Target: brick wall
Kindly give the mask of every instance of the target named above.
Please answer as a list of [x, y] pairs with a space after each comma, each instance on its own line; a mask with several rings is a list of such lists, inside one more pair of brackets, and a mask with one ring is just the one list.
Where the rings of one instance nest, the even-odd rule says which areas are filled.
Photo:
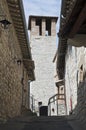
[[[22, 101], [23, 95], [23, 87], [27, 88], [27, 84], [28, 78], [26, 78], [27, 76], [26, 70], [23, 65], [23, 63], [19, 64], [17, 64], [17, 59], [22, 59], [22, 55], [18, 41], [16, 35], [13, 25], [12, 23], [10, 27], [10, 28], [6, 30], [4, 29], [0, 26], [0, 117], [4, 118], [9, 117], [13, 117], [19, 115], [20, 115], [21, 111], [21, 107], [23, 104], [23, 102], [27, 107], [26, 103], [24, 103], [26, 101]], [[8, 8], [6, 1], [7, 0], [1, 0], [0, 3], [0, 9], [3, 14], [5, 14], [6, 12], [7, 17], [11, 22], [12, 20], [9, 13]], [[24, 79], [24, 84], [22, 84], [22, 78], [25, 78]], [[23, 69], [26, 74], [23, 76]], [[27, 97], [27, 94], [26, 95]]]

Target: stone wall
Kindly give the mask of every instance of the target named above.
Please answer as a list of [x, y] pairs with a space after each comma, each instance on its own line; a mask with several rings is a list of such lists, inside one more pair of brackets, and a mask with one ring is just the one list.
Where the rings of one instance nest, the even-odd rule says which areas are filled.
[[56, 93], [57, 93], [54, 79], [55, 71], [55, 64], [51, 61], [53, 61], [53, 58], [55, 54], [56, 48], [56, 36], [33, 36], [32, 35], [31, 40], [32, 56], [35, 62], [35, 71], [36, 81], [32, 83], [31, 88], [31, 92], [34, 96], [34, 97], [38, 102], [42, 102], [43, 105], [48, 105], [48, 101], [50, 97], [54, 95]]
[[[68, 115], [70, 110], [71, 112], [71, 108], [72, 106], [74, 110], [76, 103], [77, 105], [77, 79], [76, 81], [77, 75], [77, 64], [76, 59], [77, 61], [76, 57], [77, 59], [75, 52], [75, 47], [69, 46], [68, 45], [68, 50], [66, 56], [66, 63], [65, 78], [65, 82], [66, 90], [66, 94], [67, 98], [66, 96], [67, 102], [67, 111]], [[71, 107], [71, 100], [72, 98], [72, 102], [73, 102]]]
[[57, 20], [53, 19], [51, 21], [51, 36], [55, 36], [56, 34], [56, 21]]
[[[22, 55], [18, 40], [17, 39], [15, 31], [13, 24], [11, 24], [9, 28], [7, 29], [5, 29], [0, 26], [0, 117], [4, 118], [9, 117], [13, 117], [19, 115], [20, 115], [21, 111], [21, 107], [25, 101], [23, 101], [23, 87], [27, 88], [27, 84], [26, 83], [28, 82], [28, 78], [25, 78], [25, 76], [27, 77], [26, 69], [24, 67], [22, 62], [19, 65], [17, 62], [18, 59], [20, 59], [22, 60]], [[6, 0], [0, 0], [0, 12], [4, 15], [6, 15], [6, 18], [10, 20], [12, 22], [12, 20], [10, 16]], [[25, 75], [23, 75], [23, 72], [25, 72]], [[2, 19], [1, 15], [0, 17], [1, 17], [0, 19]], [[27, 106], [26, 103], [25, 105]]]
[[[69, 111], [71, 110], [71, 105], [70, 98], [72, 101], [72, 109], [73, 109], [75, 114], [77, 114], [77, 117], [81, 120], [86, 121], [85, 119], [86, 117], [85, 118], [86, 112], [86, 74], [85, 76], [86, 68], [86, 48], [82, 47], [79, 48], [73, 47], [69, 45], [68, 48], [66, 56], [66, 63], [65, 78], [66, 80], [65, 81], [67, 101], [67, 111], [69, 115]], [[83, 79], [81, 82], [80, 77], [80, 69], [83, 64]]]
[[44, 19], [42, 19], [42, 36], [45, 36], [46, 24], [46, 20]]

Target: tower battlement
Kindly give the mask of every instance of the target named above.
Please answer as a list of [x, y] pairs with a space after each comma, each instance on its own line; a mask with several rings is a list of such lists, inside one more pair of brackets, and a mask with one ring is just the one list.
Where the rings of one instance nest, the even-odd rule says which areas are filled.
[[56, 36], [56, 24], [58, 17], [54, 17], [44, 16], [29, 16], [29, 23], [28, 28], [31, 32], [31, 36]]

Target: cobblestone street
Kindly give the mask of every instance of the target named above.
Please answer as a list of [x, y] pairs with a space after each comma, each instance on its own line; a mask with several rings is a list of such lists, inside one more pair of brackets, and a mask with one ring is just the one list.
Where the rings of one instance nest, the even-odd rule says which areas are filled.
[[0, 126], [0, 130], [84, 130], [84, 129], [77, 120], [73, 119], [74, 118], [68, 119], [64, 117], [34, 117], [32, 118], [24, 117], [22, 118], [18, 118], [11, 120], [4, 124], [1, 124]]

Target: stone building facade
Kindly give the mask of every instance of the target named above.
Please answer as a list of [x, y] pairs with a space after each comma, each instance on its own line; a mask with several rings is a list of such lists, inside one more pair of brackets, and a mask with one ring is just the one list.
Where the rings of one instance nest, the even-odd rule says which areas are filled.
[[[86, 116], [85, 118], [86, 112], [86, 72], [86, 18], [85, 14], [86, 6], [86, 1], [84, 0], [63, 0], [62, 3], [61, 15], [60, 24], [60, 29], [58, 34], [59, 38], [58, 52], [57, 61], [57, 71], [60, 79], [63, 78], [65, 79], [66, 96], [67, 108], [67, 114], [71, 114], [70, 113], [77, 115], [75, 116], [80, 119], [85, 125], [86, 123]], [[63, 74], [61, 73], [62, 71], [63, 73]]]
[[[85, 114], [85, 108], [86, 100], [85, 102], [86, 95], [85, 97], [86, 87], [86, 62], [85, 58], [86, 60], [86, 48], [82, 47], [79, 48], [77, 47], [68, 46], [68, 50], [66, 55], [66, 59], [64, 60], [66, 60], [65, 73], [65, 79], [66, 79], [65, 83], [66, 89], [67, 101], [67, 105], [68, 111], [74, 110], [74, 112], [78, 114], [81, 117], [79, 118], [84, 118], [81, 116]], [[71, 104], [72, 103], [70, 106], [70, 100], [71, 100]], [[69, 101], [68, 99], [69, 99], [70, 99]]]
[[[34, 64], [32, 60], [31, 53], [27, 36], [27, 32], [25, 30], [26, 27], [25, 22], [23, 9], [23, 5], [21, 0], [12, 0], [14, 1], [8, 0], [0, 0], [0, 118], [5, 118], [17, 116], [21, 114], [22, 110], [22, 106], [26, 107], [24, 108], [29, 108], [29, 93], [30, 93], [29, 89], [30, 85], [28, 82], [28, 80], [34, 80]], [[5, 18], [11, 22], [10, 26], [7, 28], [3, 28], [1, 22], [1, 21], [5, 19]]]
[[30, 16], [29, 19], [29, 23], [30, 37], [30, 41], [32, 52], [32, 56], [35, 61], [35, 71], [36, 81], [34, 82], [32, 82], [31, 92], [36, 100], [37, 100], [37, 102], [36, 106], [38, 106], [38, 102], [42, 102], [42, 105], [48, 105], [48, 101], [50, 97], [54, 95], [56, 93], [56, 89], [54, 79], [55, 64], [52, 62], [56, 48], [56, 27], [57, 17], [53, 17], [39, 16]]

